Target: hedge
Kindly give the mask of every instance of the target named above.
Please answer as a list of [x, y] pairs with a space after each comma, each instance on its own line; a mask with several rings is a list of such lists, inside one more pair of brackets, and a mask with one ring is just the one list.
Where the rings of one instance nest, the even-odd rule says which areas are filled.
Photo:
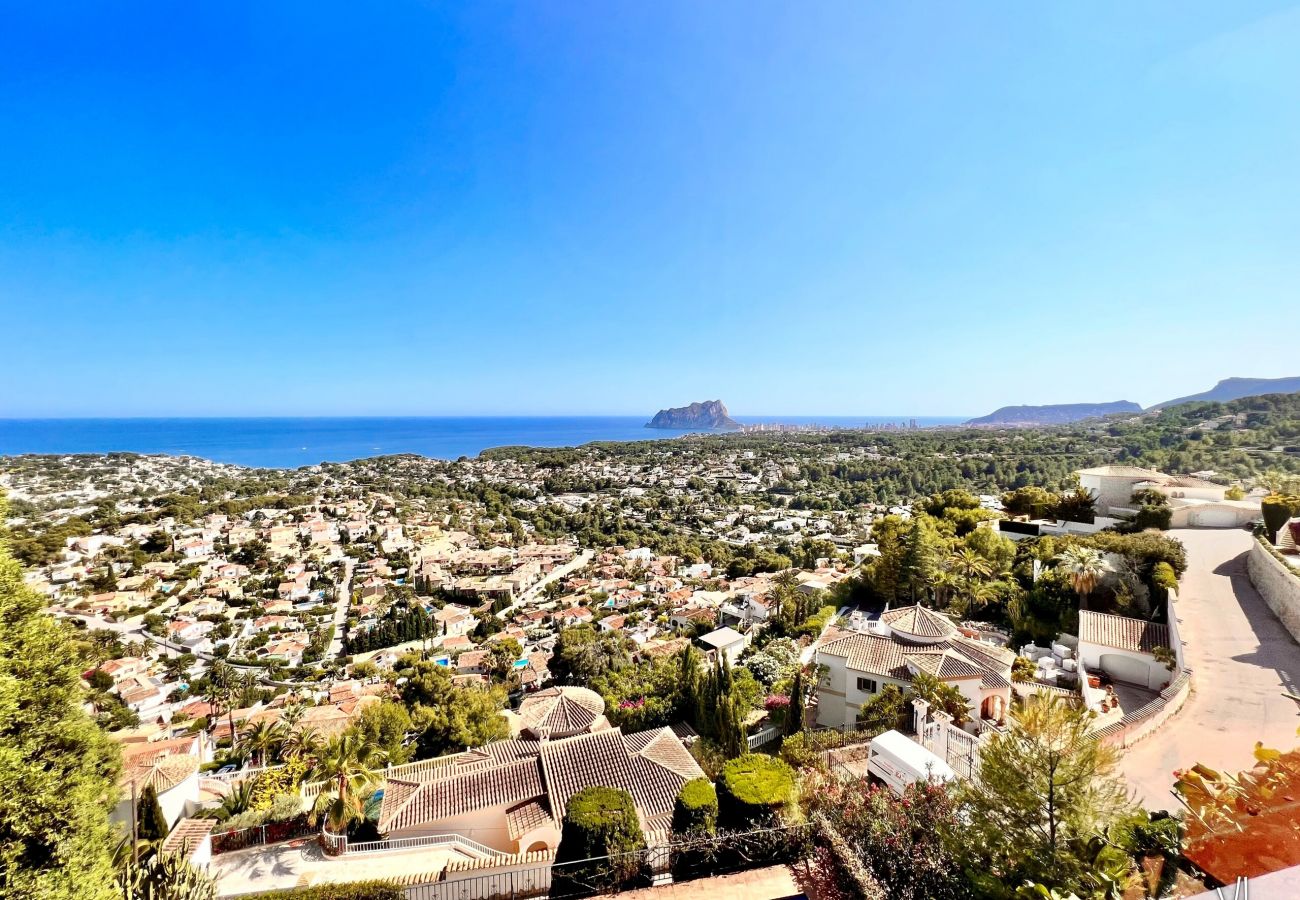
[[308, 887], [271, 891], [242, 896], [241, 900], [405, 900], [405, 893], [402, 888], [390, 882], [382, 881], [364, 881], [352, 883], [324, 884]]
[[745, 754], [725, 764], [718, 782], [719, 816], [721, 824], [727, 829], [742, 830], [771, 826], [778, 823], [781, 812], [793, 798], [795, 777], [792, 768], [780, 759], [760, 754]]
[[[570, 797], [564, 817], [560, 840], [552, 870], [552, 896], [612, 891], [640, 882], [646, 882], [644, 862], [637, 851], [645, 850], [645, 842], [632, 796], [626, 790], [597, 786], [583, 789]], [[617, 857], [605, 862], [603, 857]]]
[[1261, 511], [1268, 533], [1267, 537], [1271, 543], [1276, 541], [1280, 529], [1293, 516], [1300, 515], [1300, 496], [1291, 496], [1274, 493], [1264, 497], [1261, 501]]
[[715, 787], [708, 779], [701, 777], [685, 782], [676, 799], [673, 812], [672, 829], [675, 834], [686, 835], [713, 834], [716, 829], [718, 814], [718, 800]]

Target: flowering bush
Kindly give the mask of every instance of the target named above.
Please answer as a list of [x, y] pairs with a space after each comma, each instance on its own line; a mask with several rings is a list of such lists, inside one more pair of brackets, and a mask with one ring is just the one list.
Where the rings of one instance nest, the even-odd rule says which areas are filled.
[[811, 812], [830, 825], [843, 845], [838, 852], [848, 852], [853, 860], [863, 864], [888, 897], [906, 900], [942, 900], [967, 896], [959, 865], [943, 839], [958, 822], [950, 794], [944, 785], [918, 782], [910, 786], [901, 798], [886, 788], [859, 781], [826, 780], [807, 796]]

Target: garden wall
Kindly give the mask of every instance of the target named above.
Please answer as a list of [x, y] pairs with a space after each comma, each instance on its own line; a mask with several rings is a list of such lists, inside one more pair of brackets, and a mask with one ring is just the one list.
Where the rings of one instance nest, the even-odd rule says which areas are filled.
[[1286, 564], [1274, 557], [1272, 551], [1257, 539], [1253, 544], [1248, 556], [1247, 571], [1251, 581], [1275, 615], [1295, 640], [1300, 641], [1300, 577]]

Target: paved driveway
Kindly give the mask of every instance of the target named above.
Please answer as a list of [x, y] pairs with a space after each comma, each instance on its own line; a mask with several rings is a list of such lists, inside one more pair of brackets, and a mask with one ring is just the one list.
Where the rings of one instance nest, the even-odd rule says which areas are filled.
[[1254, 537], [1240, 529], [1179, 529], [1169, 532], [1187, 547], [1188, 566], [1175, 607], [1186, 648], [1185, 659], [1194, 672], [1194, 689], [1181, 711], [1158, 731], [1125, 752], [1121, 766], [1130, 787], [1149, 808], [1179, 808], [1170, 793], [1174, 780], [1172, 772], [1199, 763], [1235, 772], [1252, 766], [1254, 742], [1263, 741], [1266, 746], [1289, 748], [1299, 745], [1300, 705], [1282, 695], [1284, 690], [1300, 694], [1300, 648], [1276, 619], [1248, 579], [1245, 560]]

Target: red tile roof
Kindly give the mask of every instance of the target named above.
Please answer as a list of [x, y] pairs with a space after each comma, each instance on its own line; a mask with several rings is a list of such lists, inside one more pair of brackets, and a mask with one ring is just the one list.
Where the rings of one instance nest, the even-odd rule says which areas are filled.
[[1162, 624], [1110, 614], [1099, 613], [1085, 610], [1080, 612], [1079, 641], [1134, 652], [1152, 653], [1158, 647], [1169, 647], [1168, 627]]

